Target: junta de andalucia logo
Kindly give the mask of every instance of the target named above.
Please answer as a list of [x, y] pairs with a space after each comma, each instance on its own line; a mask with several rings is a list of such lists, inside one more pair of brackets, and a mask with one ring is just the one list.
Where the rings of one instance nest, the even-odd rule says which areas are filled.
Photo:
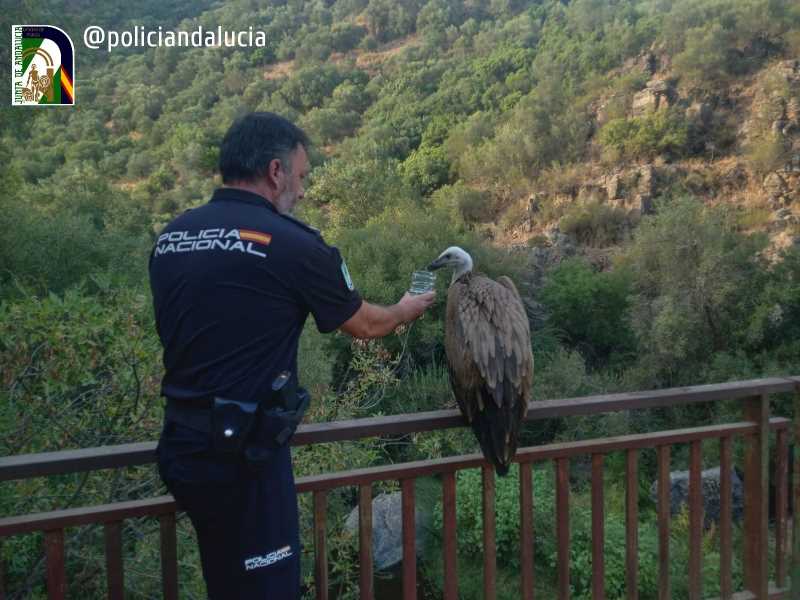
[[68, 34], [58, 27], [47, 25], [12, 25], [12, 105], [19, 106], [74, 105], [75, 99], [74, 45]]

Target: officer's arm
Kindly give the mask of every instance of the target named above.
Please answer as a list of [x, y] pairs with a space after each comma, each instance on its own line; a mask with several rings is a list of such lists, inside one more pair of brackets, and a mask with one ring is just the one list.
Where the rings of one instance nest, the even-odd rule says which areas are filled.
[[366, 339], [382, 337], [390, 333], [400, 324], [415, 320], [432, 304], [435, 298], [435, 292], [429, 292], [424, 294], [414, 295], [406, 293], [398, 303], [390, 306], [381, 306], [363, 301], [357, 312], [339, 328], [355, 338]]

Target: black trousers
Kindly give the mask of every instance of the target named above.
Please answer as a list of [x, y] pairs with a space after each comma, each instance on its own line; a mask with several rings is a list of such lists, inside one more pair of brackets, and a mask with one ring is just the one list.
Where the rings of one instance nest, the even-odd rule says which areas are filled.
[[300, 596], [300, 549], [297, 502], [289, 446], [283, 447], [262, 468], [254, 469], [241, 458], [222, 458], [212, 454], [210, 435], [167, 420], [157, 449], [159, 470], [162, 479], [180, 507], [187, 513], [197, 533], [203, 573], [210, 600], [298, 600]]

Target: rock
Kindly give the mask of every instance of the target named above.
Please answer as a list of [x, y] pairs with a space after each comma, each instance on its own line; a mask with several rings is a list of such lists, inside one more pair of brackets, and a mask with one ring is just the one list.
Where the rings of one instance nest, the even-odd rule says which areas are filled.
[[795, 76], [800, 75], [800, 59], [790, 59], [788, 60], [780, 61], [776, 67], [776, 70], [781, 74], [788, 79], [793, 79]]
[[600, 200], [606, 196], [607, 192], [604, 187], [595, 183], [589, 183], [581, 186], [578, 191], [577, 198], [583, 201], [596, 201]]
[[641, 116], [657, 110], [669, 107], [672, 101], [672, 86], [670, 81], [665, 79], [653, 79], [647, 83], [646, 89], [636, 93], [633, 98], [632, 109], [634, 116]]
[[[376, 570], [384, 570], [402, 562], [402, 496], [401, 491], [389, 494], [381, 494], [375, 497], [372, 502], [372, 543], [374, 566]], [[422, 511], [417, 503], [415, 517], [416, 541], [416, 555], [421, 556], [430, 532], [431, 515]], [[359, 524], [359, 510], [357, 506], [350, 513], [345, 522], [345, 528], [352, 533], [357, 533]]]
[[572, 239], [567, 235], [561, 232], [556, 225], [545, 233], [550, 244], [551, 256], [550, 258], [553, 264], [556, 264], [565, 258], [572, 256], [576, 253], [576, 247]]
[[650, 76], [651, 76], [656, 72], [658, 64], [658, 58], [654, 55], [652, 51], [648, 50], [639, 54], [638, 56], [627, 59], [623, 65], [623, 70], [627, 72], [636, 69], [640, 70]]
[[728, 191], [738, 190], [744, 188], [749, 183], [749, 175], [747, 169], [741, 164], [737, 162], [730, 167], [726, 168], [719, 174], [718, 179], [721, 189]]
[[632, 111], [634, 117], [642, 116], [650, 112], [657, 110], [659, 106], [659, 100], [658, 95], [651, 90], [645, 89], [635, 94], [632, 103]]
[[795, 125], [800, 124], [800, 100], [794, 98], [790, 98], [786, 105], [786, 116], [789, 121]]
[[788, 121], [781, 118], [777, 120], [772, 123], [771, 130], [774, 135], [783, 135], [784, 128], [788, 125]]
[[598, 105], [594, 112], [597, 127], [600, 128], [610, 120], [608, 108], [609, 108], [609, 102], [607, 101]]
[[529, 196], [526, 211], [529, 216], [532, 216], [540, 212], [541, 208], [541, 204], [543, 199], [543, 194], [538, 192], [534, 192]]
[[786, 183], [782, 177], [777, 173], [773, 172], [766, 176], [763, 182], [763, 186], [767, 192], [770, 199], [777, 199], [784, 195], [788, 190]]
[[639, 211], [640, 215], [645, 215], [652, 214], [654, 211], [653, 201], [652, 196], [648, 195], [639, 194], [636, 198], [636, 202], [639, 207]]
[[[720, 467], [704, 470], [701, 474], [704, 515], [704, 525], [707, 529], [712, 523], [718, 523], [720, 516]], [[688, 504], [689, 492], [689, 471], [684, 471], [670, 472], [670, 507], [671, 515], [676, 515]], [[732, 516], [734, 523], [742, 519], [744, 508], [744, 491], [743, 484], [736, 471], [732, 468], [731, 475], [732, 501]], [[651, 484], [650, 492], [652, 500], [657, 501], [657, 480]]]
[[702, 128], [706, 128], [712, 123], [713, 112], [709, 104], [701, 102], [695, 102], [688, 107], [686, 111], [686, 116], [689, 121], [695, 125]]
[[644, 165], [638, 172], [637, 190], [639, 194], [650, 196], [654, 195], [655, 191], [655, 183], [656, 179], [654, 166], [650, 165]]
[[792, 216], [792, 211], [788, 208], [781, 208], [774, 212], [774, 219], [782, 221], [789, 220]]
[[623, 197], [621, 184], [619, 175], [616, 174], [609, 177], [606, 183], [605, 189], [609, 200], [617, 200]]

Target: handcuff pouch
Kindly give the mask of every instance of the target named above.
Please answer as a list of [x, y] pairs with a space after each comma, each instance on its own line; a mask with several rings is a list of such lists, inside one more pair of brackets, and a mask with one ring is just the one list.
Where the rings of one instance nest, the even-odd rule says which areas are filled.
[[212, 408], [212, 434], [214, 449], [217, 453], [225, 455], [234, 455], [242, 452], [255, 425], [258, 412], [258, 403], [245, 402], [215, 397]]

